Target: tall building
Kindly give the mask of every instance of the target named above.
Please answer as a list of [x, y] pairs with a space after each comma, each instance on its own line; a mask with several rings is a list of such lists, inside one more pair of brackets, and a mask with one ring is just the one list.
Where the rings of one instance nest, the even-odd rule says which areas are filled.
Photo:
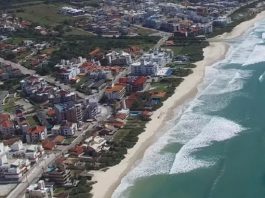
[[111, 52], [107, 54], [106, 55], [107, 60], [109, 65], [115, 65], [124, 66], [128, 66], [132, 63], [132, 59], [130, 54], [126, 52], [122, 51], [122, 52], [111, 51], [113, 52]]
[[55, 109], [56, 117], [58, 122], [63, 122], [61, 121], [66, 120], [70, 122], [74, 122], [76, 123], [83, 120], [82, 104], [80, 103], [76, 104], [72, 102], [65, 102], [67, 103], [62, 103], [56, 104], [54, 105]]
[[69, 170], [62, 166], [58, 167], [49, 167], [47, 171], [45, 172], [44, 173], [42, 177], [45, 181], [51, 182], [58, 186], [63, 186], [71, 181], [71, 177], [70, 170]]
[[143, 59], [141, 59], [141, 61], [133, 63], [131, 66], [131, 74], [135, 76], [155, 76], [157, 74], [159, 66], [158, 68], [158, 65], [156, 63], [148, 62]]

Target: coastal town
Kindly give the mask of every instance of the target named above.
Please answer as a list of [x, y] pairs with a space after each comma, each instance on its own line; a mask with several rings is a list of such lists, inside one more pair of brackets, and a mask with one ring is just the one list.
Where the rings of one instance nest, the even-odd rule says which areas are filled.
[[197, 61], [203, 60], [203, 49], [209, 45], [207, 39], [230, 30], [245, 19], [254, 17], [265, 8], [264, 2], [260, 0], [249, 1], [245, 0], [225, 1], [218, 0], [204, 1], [195, 0], [183, 1], [133, 0], [135, 1], [122, 0], [82, 1], [78, 0], [64, 1], [55, 0], [47, 1], [23, 1], [24, 3], [15, 0], [0, 5], [0, 133], [0, 197], [30, 197], [43, 198], [92, 197], [91, 190], [96, 182], [94, 178], [95, 171], [105, 171], [110, 167], [120, 163], [125, 157], [129, 149], [134, 147], [140, 134], [145, 132], [146, 124], [154, 118], [161, 119], [159, 111], [165, 101], [174, 94], [176, 89], [193, 71]]

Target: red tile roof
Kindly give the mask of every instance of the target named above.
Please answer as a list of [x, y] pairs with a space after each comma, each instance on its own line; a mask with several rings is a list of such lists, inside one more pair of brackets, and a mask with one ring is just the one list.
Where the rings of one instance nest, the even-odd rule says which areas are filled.
[[125, 123], [117, 121], [112, 121], [107, 123], [117, 128], [123, 128], [125, 125]]
[[74, 148], [70, 149], [70, 153], [71, 152], [74, 154], [79, 155], [84, 152], [84, 150], [82, 146], [80, 146], [76, 145]]
[[14, 125], [12, 121], [6, 120], [0, 123], [0, 124], [2, 128], [9, 128], [14, 127]]
[[137, 93], [133, 93], [125, 100], [127, 108], [129, 108], [130, 109], [135, 101], [139, 98], [139, 95]]
[[40, 125], [33, 127], [29, 129], [29, 133], [38, 134], [39, 134], [45, 131], [45, 127], [43, 126], [38, 126]]
[[55, 143], [51, 141], [47, 140], [44, 140], [42, 143], [42, 147], [46, 150], [53, 150], [55, 147]]
[[10, 116], [11, 115], [2, 113], [1, 115], [0, 113], [0, 122], [10, 120]]
[[121, 84], [116, 84], [111, 87], [107, 87], [105, 91], [107, 93], [119, 92], [123, 90], [124, 88], [125, 90], [125, 86]]
[[143, 76], [140, 76], [138, 77], [131, 83], [136, 86], [139, 85], [137, 86], [142, 85], [146, 82], [147, 78]]

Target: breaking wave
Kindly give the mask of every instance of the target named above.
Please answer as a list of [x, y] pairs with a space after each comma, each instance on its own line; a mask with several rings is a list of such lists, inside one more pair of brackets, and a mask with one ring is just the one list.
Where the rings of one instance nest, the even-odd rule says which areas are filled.
[[[236, 122], [223, 117], [208, 115], [209, 111], [213, 112], [221, 110], [227, 106], [235, 95], [239, 93], [243, 88], [248, 78], [252, 77], [252, 71], [245, 67], [240, 67], [265, 61], [265, 46], [260, 44], [265, 42], [263, 40], [265, 29], [265, 23], [255, 25], [250, 33], [231, 43], [231, 47], [228, 55], [224, 61], [206, 69], [206, 73], [203, 83], [199, 86], [199, 90], [196, 98], [189, 103], [184, 109], [181, 116], [176, 116], [171, 122], [171, 128], [151, 146], [146, 150], [143, 158], [122, 180], [120, 184], [113, 194], [113, 198], [117, 198], [124, 197], [127, 189], [135, 184], [135, 182], [141, 178], [154, 175], [173, 174], [183, 174], [201, 168], [206, 168], [214, 165], [219, 158], [212, 158], [208, 156], [203, 156], [203, 151], [206, 147], [210, 149], [213, 144], [226, 141], [236, 136], [246, 129]], [[169, 152], [166, 148], [173, 144], [176, 150]], [[264, 73], [260, 78], [263, 82]]]

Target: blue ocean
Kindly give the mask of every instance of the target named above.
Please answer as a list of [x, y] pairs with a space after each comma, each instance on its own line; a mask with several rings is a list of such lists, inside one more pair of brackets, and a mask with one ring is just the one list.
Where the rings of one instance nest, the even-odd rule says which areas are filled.
[[228, 41], [230, 48], [225, 59], [207, 68], [204, 79], [196, 97], [176, 111], [175, 117], [168, 121], [168, 125], [163, 134], [156, 142], [147, 149], [142, 160], [122, 179], [121, 183], [113, 194], [113, 198], [119, 198], [123, 197], [130, 198], [265, 198], [265, 192], [265, 35], [265, 20], [257, 23], [241, 37]]

